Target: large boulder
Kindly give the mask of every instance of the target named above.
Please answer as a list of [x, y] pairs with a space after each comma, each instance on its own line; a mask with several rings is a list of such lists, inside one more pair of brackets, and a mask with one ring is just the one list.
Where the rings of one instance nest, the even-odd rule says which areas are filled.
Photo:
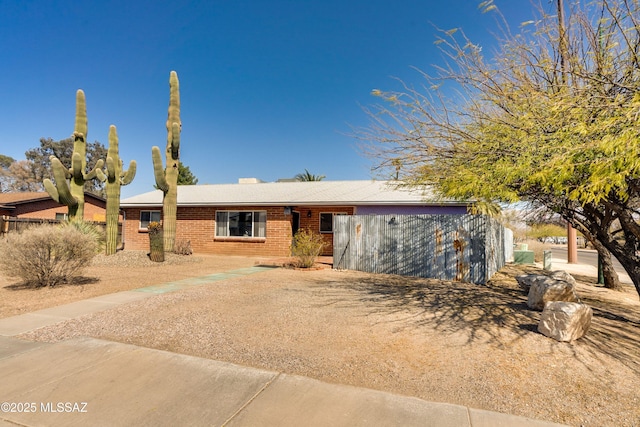
[[542, 276], [545, 279], [540, 278], [536, 280], [532, 280], [528, 295], [527, 306], [536, 310], [543, 310], [547, 302], [554, 301], [576, 302], [580, 301], [575, 291], [575, 281], [572, 283], [565, 280], [559, 280], [553, 277]]
[[526, 274], [528, 275], [520, 275], [515, 277], [515, 278], [519, 285], [524, 291], [528, 293], [532, 284], [541, 281], [547, 280], [549, 276], [543, 275]]
[[528, 293], [532, 284], [539, 282], [543, 282], [550, 278], [557, 280], [564, 281], [571, 284], [575, 289], [576, 283], [574, 278], [568, 272], [561, 270], [556, 271], [552, 271], [550, 275], [541, 275], [531, 274], [519, 275], [515, 277], [520, 287], [524, 289], [524, 291]]
[[538, 327], [538, 331], [546, 336], [562, 342], [569, 342], [581, 338], [586, 334], [590, 327], [592, 316], [592, 309], [588, 306], [584, 304], [572, 302], [554, 301], [546, 304], [542, 313]]
[[573, 276], [567, 272], [562, 270], [557, 270], [559, 271], [554, 271], [551, 273], [551, 277], [555, 279], [564, 281], [569, 283], [573, 286], [575, 287], [576, 286], [576, 282]]

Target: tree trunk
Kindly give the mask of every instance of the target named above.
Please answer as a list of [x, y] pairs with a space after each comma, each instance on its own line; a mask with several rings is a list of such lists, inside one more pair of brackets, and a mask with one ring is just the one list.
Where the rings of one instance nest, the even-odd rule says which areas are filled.
[[640, 296], [640, 256], [633, 252], [621, 250], [612, 253], [620, 263], [623, 267], [631, 279], [639, 296]]
[[602, 265], [602, 269], [604, 278], [604, 287], [609, 289], [618, 290], [622, 290], [622, 286], [619, 280], [618, 275], [614, 268], [611, 253], [598, 241], [594, 239], [591, 243], [592, 243], [598, 252], [599, 257]]
[[619, 290], [621, 287], [618, 276], [614, 269], [611, 256], [614, 256], [621, 264], [633, 282], [639, 297], [640, 295], [640, 255], [634, 250], [630, 250], [629, 245], [621, 245], [615, 241], [612, 235], [605, 231], [610, 228], [610, 223], [604, 227], [596, 221], [591, 218], [587, 218], [595, 227], [591, 230], [573, 216], [565, 217], [567, 221], [572, 222], [573, 226], [581, 232], [594, 246], [599, 253], [602, 264], [606, 288]]

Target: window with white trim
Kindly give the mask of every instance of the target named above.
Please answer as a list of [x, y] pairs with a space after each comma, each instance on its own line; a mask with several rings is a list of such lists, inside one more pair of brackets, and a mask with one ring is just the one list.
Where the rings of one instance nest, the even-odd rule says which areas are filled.
[[333, 233], [333, 219], [334, 215], [346, 215], [346, 212], [337, 212], [333, 213], [320, 213], [320, 233]]
[[161, 222], [161, 211], [140, 211], [140, 220], [139, 229], [147, 229], [150, 222]]
[[56, 213], [55, 215], [55, 219], [59, 221], [67, 221], [68, 219], [68, 214], [66, 213]]
[[216, 237], [266, 237], [266, 211], [216, 211]]

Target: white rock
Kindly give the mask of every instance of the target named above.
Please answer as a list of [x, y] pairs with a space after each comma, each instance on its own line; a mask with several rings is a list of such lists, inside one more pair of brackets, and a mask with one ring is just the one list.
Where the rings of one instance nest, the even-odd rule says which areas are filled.
[[545, 277], [544, 279], [532, 281], [529, 291], [527, 305], [531, 308], [537, 310], [543, 310], [547, 302], [556, 301], [577, 302], [579, 301], [573, 284], [563, 280], [558, 280], [551, 277]]
[[573, 276], [567, 272], [562, 270], [560, 270], [552, 272], [551, 277], [555, 279], [565, 281], [569, 283], [573, 286], [575, 287], [576, 286], [576, 282]]
[[542, 281], [548, 278], [548, 276], [542, 275], [534, 275], [531, 274], [527, 275], [520, 275], [515, 277], [516, 281], [518, 282], [519, 286], [525, 290], [525, 292], [529, 292], [531, 285], [539, 281]]
[[542, 313], [538, 327], [538, 331], [546, 336], [562, 342], [569, 342], [581, 338], [586, 334], [590, 327], [592, 316], [592, 309], [585, 304], [572, 302], [553, 301], [546, 304]]

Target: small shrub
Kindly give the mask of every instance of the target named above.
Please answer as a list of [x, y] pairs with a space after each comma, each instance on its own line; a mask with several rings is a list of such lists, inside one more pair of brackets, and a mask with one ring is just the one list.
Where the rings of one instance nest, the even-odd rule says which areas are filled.
[[34, 287], [53, 286], [63, 283], [68, 283], [81, 274], [84, 267], [88, 266], [96, 253], [96, 243], [94, 239], [72, 227], [46, 226], [35, 227], [20, 233], [10, 233], [0, 243], [0, 266], [5, 276], [22, 278], [25, 283]]
[[315, 261], [320, 254], [324, 245], [324, 242], [321, 235], [317, 234], [305, 229], [301, 229], [294, 235], [293, 242], [291, 246], [291, 252], [293, 256], [297, 258], [295, 263], [296, 267], [305, 268], [311, 268], [315, 263]]
[[88, 236], [95, 240], [96, 244], [96, 252], [99, 253], [103, 252], [106, 242], [106, 237], [105, 230], [101, 226], [88, 222], [81, 220], [75, 220], [73, 221], [66, 221], [61, 223], [61, 227], [71, 227]]
[[192, 255], [193, 252], [191, 246], [190, 240], [180, 239], [176, 239], [174, 246], [174, 253], [181, 255]]

